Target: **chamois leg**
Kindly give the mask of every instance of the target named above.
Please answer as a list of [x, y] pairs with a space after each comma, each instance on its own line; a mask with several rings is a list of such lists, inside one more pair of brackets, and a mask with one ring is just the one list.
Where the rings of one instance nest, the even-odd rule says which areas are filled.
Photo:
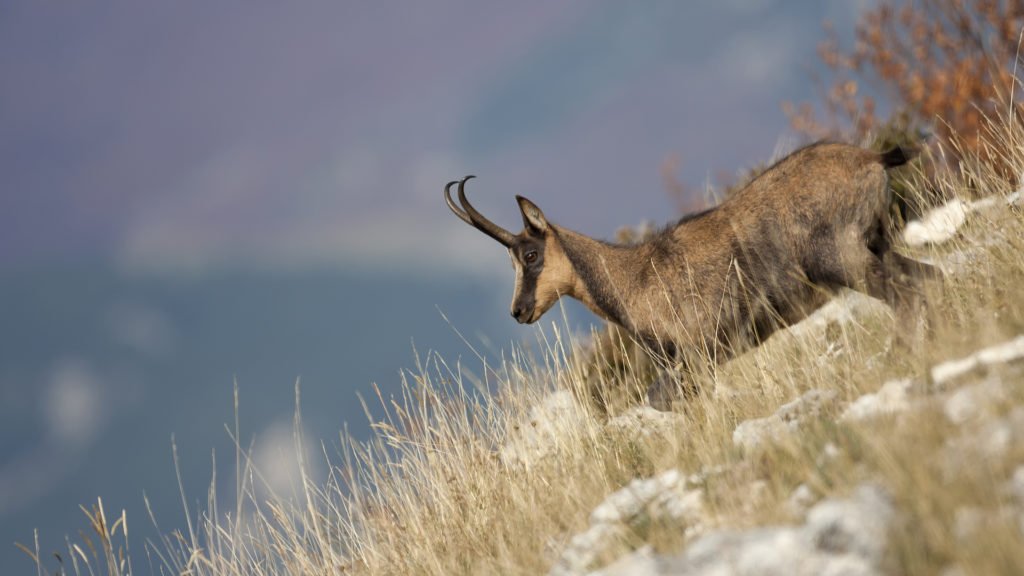
[[893, 251], [889, 251], [886, 255], [891, 258], [892, 263], [904, 275], [915, 278], [921, 281], [934, 280], [943, 281], [944, 275], [939, 268], [930, 264], [909, 258]]
[[673, 403], [693, 396], [696, 392], [695, 386], [687, 382], [688, 371], [684, 364], [664, 369], [660, 371], [658, 376], [648, 385], [646, 394], [649, 406], [660, 411], [667, 411], [671, 410]]
[[[737, 356], [737, 350], [729, 347], [717, 346], [707, 343], [704, 352], [678, 353], [662, 365], [657, 375], [647, 387], [646, 396], [649, 405], [657, 410], [670, 411], [674, 403], [693, 399], [699, 391], [700, 386], [695, 378], [695, 371], [710, 371], [715, 364], [720, 365]], [[714, 349], [713, 358], [707, 356]]]
[[906, 350], [917, 349], [930, 335], [933, 323], [930, 318], [931, 310], [928, 305], [925, 290], [926, 282], [943, 281], [943, 274], [937, 267], [909, 258], [890, 250], [884, 255], [883, 262], [889, 269], [889, 276], [896, 302], [891, 303], [895, 310], [900, 329], [897, 333], [897, 344]]
[[929, 265], [906, 258], [892, 251], [887, 237], [883, 234], [878, 234], [865, 243], [857, 230], [849, 230], [846, 235], [823, 239], [807, 271], [809, 280], [822, 285], [848, 287], [888, 303], [896, 315], [896, 342], [901, 348], [912, 349], [923, 341], [922, 312], [924, 305], [922, 280], [937, 271]]
[[692, 397], [696, 390], [694, 385], [689, 380], [689, 364], [683, 357], [675, 343], [663, 344], [650, 339], [645, 344], [649, 350], [653, 351], [652, 356], [659, 368], [656, 376], [647, 387], [646, 394], [648, 404], [657, 410], [664, 411], [669, 411], [675, 401]]
[[869, 260], [869, 265], [866, 271], [866, 293], [884, 301], [894, 310], [896, 324], [895, 331], [895, 344], [901, 351], [911, 351], [919, 348], [924, 341], [928, 325], [924, 313], [926, 306], [923, 281], [933, 272], [942, 275], [931, 266], [902, 256], [890, 250]]
[[870, 260], [869, 283], [874, 282], [873, 292], [890, 305], [896, 315], [896, 345], [904, 351], [917, 350], [929, 334], [932, 323], [928, 317], [930, 311], [927, 305], [924, 288], [925, 282], [935, 280], [942, 281], [944, 274], [936, 267], [902, 255], [892, 249], [891, 226], [887, 212], [879, 219], [872, 238], [867, 242], [867, 249], [877, 257]]

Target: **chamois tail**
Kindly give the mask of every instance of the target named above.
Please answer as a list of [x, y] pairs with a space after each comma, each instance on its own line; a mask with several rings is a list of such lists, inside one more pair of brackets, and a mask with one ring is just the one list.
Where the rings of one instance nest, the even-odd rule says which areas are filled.
[[884, 152], [879, 155], [879, 160], [885, 168], [890, 168], [904, 165], [918, 155], [919, 149], [912, 147], [902, 147], [897, 145], [892, 148]]

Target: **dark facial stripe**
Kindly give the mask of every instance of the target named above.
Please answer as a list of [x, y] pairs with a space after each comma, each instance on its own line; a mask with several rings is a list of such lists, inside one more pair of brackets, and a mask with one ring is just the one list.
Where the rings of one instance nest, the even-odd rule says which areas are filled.
[[628, 321], [627, 315], [608, 277], [608, 273], [601, 262], [588, 257], [588, 252], [585, 248], [573, 245], [570, 238], [557, 235], [557, 231], [552, 229], [558, 238], [566, 256], [576, 273], [583, 283], [597, 307], [601, 309], [610, 320], [617, 324], [631, 330], [632, 328]]
[[520, 293], [520, 304], [530, 309], [534, 308], [536, 301], [536, 289], [538, 280], [541, 273], [543, 273], [543, 268], [539, 272], [536, 270], [531, 270], [523, 263], [522, 282]]
[[[541, 237], [530, 237], [527, 242], [521, 243], [512, 248], [514, 252], [513, 256], [521, 273], [517, 290], [518, 297], [513, 303], [513, 307], [529, 311], [531, 315], [536, 313], [537, 296], [536, 292], [540, 276], [544, 273], [545, 238]], [[526, 263], [525, 254], [534, 249], [538, 254], [538, 259], [530, 264]]]

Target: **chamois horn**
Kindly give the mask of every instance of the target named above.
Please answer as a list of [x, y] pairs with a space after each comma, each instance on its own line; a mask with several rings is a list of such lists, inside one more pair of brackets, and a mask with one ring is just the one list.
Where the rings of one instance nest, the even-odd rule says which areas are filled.
[[451, 187], [459, 183], [460, 182], [456, 180], [450, 182], [445, 186], [444, 191], [445, 198], [448, 206], [453, 213], [466, 223], [475, 227], [475, 225], [465, 211], [458, 206], [456, 204], [452, 198], [450, 192]]
[[458, 182], [458, 192], [459, 202], [462, 206], [462, 211], [457, 207], [450, 196], [450, 187], [457, 182], [450, 182], [445, 188], [445, 197], [450, 208], [458, 217], [496, 240], [504, 246], [509, 247], [515, 239], [515, 235], [490, 221], [476, 210], [469, 202], [465, 194], [464, 187], [466, 182], [476, 176], [468, 175]]

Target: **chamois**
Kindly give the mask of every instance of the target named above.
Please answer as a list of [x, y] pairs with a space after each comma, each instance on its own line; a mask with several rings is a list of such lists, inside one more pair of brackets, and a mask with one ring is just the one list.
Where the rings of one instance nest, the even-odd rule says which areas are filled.
[[[520, 323], [534, 323], [562, 296], [574, 297], [603, 319], [621, 326], [655, 358], [685, 367], [697, 357], [720, 363], [760, 343], [778, 329], [796, 323], [824, 304], [837, 288], [848, 287], [884, 301], [895, 310], [899, 327], [918, 326], [922, 303], [922, 279], [940, 275], [933, 267], [893, 252], [888, 169], [905, 164], [913, 155], [898, 147], [882, 153], [840, 143], [816, 143], [798, 150], [771, 166], [734, 195], [712, 209], [684, 217], [647, 240], [625, 246], [603, 242], [551, 223], [532, 201], [516, 195], [525, 228], [516, 235], [486, 219], [466, 200], [465, 185], [472, 175], [444, 186], [445, 201], [455, 215], [508, 248], [515, 272], [515, 289], [510, 313]], [[665, 405], [664, 376], [648, 390], [651, 403]], [[451, 189], [457, 183], [459, 206], [452, 200]], [[900, 342], [910, 342], [903, 332]]]

